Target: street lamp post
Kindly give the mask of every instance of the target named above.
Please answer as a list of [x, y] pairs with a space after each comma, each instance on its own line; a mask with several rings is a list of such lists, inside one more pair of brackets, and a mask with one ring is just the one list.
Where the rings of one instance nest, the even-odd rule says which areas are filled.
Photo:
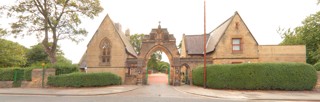
[[42, 63], [42, 70], [43, 68], [42, 73], [42, 88], [44, 88], [44, 76], [45, 70], [44, 69], [45, 63]]
[[204, 78], [203, 82], [204, 80], [203, 87], [206, 88], [206, 83], [207, 77], [206, 73], [207, 75], [206, 71], [207, 73], [206, 68], [206, 1], [204, 0], [204, 53], [203, 51], [204, 55], [204, 66], [203, 71], [204, 75], [203, 78], [204, 76], [203, 80]]

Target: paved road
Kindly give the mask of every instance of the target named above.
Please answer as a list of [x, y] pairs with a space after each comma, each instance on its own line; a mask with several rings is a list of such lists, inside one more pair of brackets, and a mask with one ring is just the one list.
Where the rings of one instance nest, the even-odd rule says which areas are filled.
[[1, 95], [0, 97], [0, 101], [3, 102], [232, 102], [247, 101], [245, 100], [233, 100], [217, 99], [206, 97], [198, 96], [186, 93], [180, 92], [174, 89], [174, 87], [172, 86], [167, 85], [167, 76], [163, 74], [152, 74], [154, 75], [149, 75], [149, 85], [147, 85], [133, 91], [122, 93], [108, 95], [96, 96], [22, 96], [12, 95], [14, 96], [6, 95]]

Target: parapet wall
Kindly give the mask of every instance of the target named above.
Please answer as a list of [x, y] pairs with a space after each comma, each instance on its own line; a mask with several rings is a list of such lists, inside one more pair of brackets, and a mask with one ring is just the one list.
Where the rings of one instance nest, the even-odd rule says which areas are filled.
[[259, 61], [260, 62], [301, 62], [306, 63], [306, 49], [305, 45], [290, 45], [286, 46], [278, 45], [260, 45], [259, 47], [258, 45]]

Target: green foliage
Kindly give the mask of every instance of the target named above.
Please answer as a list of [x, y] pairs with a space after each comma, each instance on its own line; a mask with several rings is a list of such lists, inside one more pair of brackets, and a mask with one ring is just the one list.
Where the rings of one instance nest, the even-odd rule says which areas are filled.
[[[317, 80], [317, 74], [315, 69], [311, 65], [300, 63], [253, 63], [251, 64], [237, 64], [229, 65], [231, 64], [223, 65], [211, 65], [207, 67], [207, 87], [211, 88], [224, 89], [238, 89], [261, 90], [312, 90], [316, 84]], [[203, 67], [197, 69], [193, 70], [193, 81], [194, 85], [203, 86]]]
[[18, 75], [17, 79], [20, 80], [24, 80], [31, 81], [31, 77], [32, 71], [33, 68], [0, 68], [0, 81], [14, 81], [14, 79], [15, 71], [19, 72], [17, 73]]
[[0, 29], [0, 37], [4, 36], [7, 32], [5, 32], [7, 31], [1, 28]]
[[[203, 67], [197, 67], [196, 69], [192, 70], [192, 78], [193, 80], [192, 81], [193, 85], [199, 86], [203, 86], [203, 80], [204, 82], [203, 77], [204, 77], [203, 72]], [[208, 65], [207, 67], [207, 70], [212, 70], [211, 67], [210, 69]], [[206, 80], [211, 80], [211, 78], [210, 78]], [[207, 74], [208, 76], [208, 73]]]
[[32, 70], [35, 68], [24, 68], [24, 80], [28, 81], [32, 81]]
[[320, 71], [320, 62], [319, 62], [315, 64], [314, 67], [317, 71]]
[[130, 38], [130, 42], [136, 52], [136, 53], [140, 53], [141, 48], [142, 40], [144, 36], [144, 34], [133, 34], [135, 35], [131, 35]]
[[[41, 43], [38, 44], [30, 47], [32, 48], [28, 50], [27, 55], [27, 66], [36, 67], [40, 67], [38, 68], [42, 67], [42, 63], [46, 63], [46, 67], [51, 67], [51, 64], [49, 64], [50, 62], [48, 54], [45, 51], [45, 49]], [[60, 46], [57, 46], [57, 57], [56, 55], [57, 60], [56, 64], [72, 64], [71, 60], [69, 60], [64, 57], [64, 53], [63, 52], [60, 48]]]
[[56, 74], [55, 72], [56, 75], [67, 74], [75, 72], [79, 72], [79, 70], [78, 65], [72, 64], [56, 64], [52, 66], [52, 67], [56, 69]]
[[39, 64], [41, 67], [41, 63], [48, 63], [50, 62], [47, 54], [44, 50], [44, 46], [43, 48], [42, 44], [39, 43], [39, 44], [32, 46], [31, 47], [29, 51], [27, 53], [27, 64], [30, 65], [35, 64]]
[[0, 81], [13, 81], [14, 75], [14, 68], [1, 68], [0, 71]]
[[78, 72], [80, 73], [74, 73], [61, 75], [55, 76], [49, 76], [48, 79], [48, 85], [54, 86], [57, 87], [92, 87], [103, 86], [116, 85], [120, 85], [121, 83], [121, 77], [111, 73], [82, 73]]
[[155, 69], [159, 72], [163, 72], [164, 73], [170, 66], [171, 65], [167, 62], [162, 61], [158, 62], [158, 67]]
[[20, 87], [21, 85], [21, 81], [25, 80], [30, 81], [31, 81], [31, 77], [32, 69], [30, 68], [0, 68], [0, 81], [13, 81], [13, 87]]
[[[15, 4], [9, 5], [11, 6], [5, 5], [0, 7], [0, 10], [7, 13], [7, 18], [17, 18], [11, 24], [10, 22], [11, 29], [8, 29], [7, 34], [10, 35], [14, 35], [15, 37], [20, 36], [26, 36], [33, 35], [40, 39], [50, 59], [50, 63], [56, 63], [56, 50], [58, 41], [64, 39], [68, 39], [73, 41], [78, 42], [83, 40], [82, 36], [86, 36], [87, 32], [84, 28], [80, 28], [78, 25], [82, 23], [80, 18], [87, 17], [92, 19], [100, 13], [103, 9], [100, 4], [100, 0], [18, 0]], [[53, 41], [51, 45], [49, 41]]]
[[21, 85], [22, 80], [24, 80], [24, 69], [18, 68], [16, 69], [14, 69], [14, 74], [13, 87], [20, 87]]
[[26, 48], [19, 44], [8, 40], [2, 39], [0, 39], [0, 67], [15, 66], [21, 66], [25, 65], [26, 61], [25, 52], [26, 52]]
[[280, 33], [284, 39], [281, 43], [283, 45], [284, 45], [305, 44], [306, 46], [307, 59], [307, 63], [312, 64], [313, 64], [319, 61], [320, 59], [320, 24], [319, 26], [320, 18], [320, 12], [315, 13], [317, 14], [313, 14], [307, 17], [302, 23], [304, 25], [296, 27], [293, 31], [289, 29], [285, 31], [283, 29]]

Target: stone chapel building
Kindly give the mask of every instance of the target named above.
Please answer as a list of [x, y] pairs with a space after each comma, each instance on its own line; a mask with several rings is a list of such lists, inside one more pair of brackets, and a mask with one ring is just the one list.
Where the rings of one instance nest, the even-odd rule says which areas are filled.
[[[272, 62], [301, 62], [306, 63], [306, 50], [305, 45], [259, 45], [258, 43], [241, 17], [237, 11], [235, 14], [225, 21], [220, 25], [212, 31], [207, 34], [207, 41], [206, 48], [207, 46], [206, 54], [210, 57], [213, 64], [234, 64], [239, 63]], [[197, 57], [203, 57], [203, 34], [201, 35], [183, 35], [182, 43], [181, 56], [182, 58]]]
[[126, 36], [121, 30], [121, 25], [117, 23], [115, 23], [110, 19], [109, 15], [106, 15], [99, 27], [89, 42], [87, 46], [87, 49], [80, 61], [80, 67], [83, 68], [87, 67], [87, 71], [90, 72], [110, 72], [119, 75], [122, 79], [123, 83], [124, 82], [125, 72], [127, 71], [126, 66], [126, 62], [127, 58], [135, 58], [138, 56], [137, 55], [129, 41], [128, 36], [129, 36], [127, 31], [126, 34], [127, 32]]
[[[192, 82], [192, 69], [199, 65], [203, 65], [203, 54], [204, 52], [203, 35], [183, 35], [181, 50], [179, 53], [176, 47], [173, 34], [169, 34], [168, 30], [159, 25], [158, 28], [152, 29], [150, 34], [144, 36], [142, 44], [142, 51], [137, 55], [129, 41], [129, 32], [123, 33], [121, 30], [121, 25], [113, 22], [107, 14], [106, 16], [93, 36], [87, 46], [87, 50], [82, 57], [79, 63], [82, 68], [87, 68], [87, 72], [110, 72], [119, 75], [125, 84], [140, 84], [145, 82], [146, 76], [146, 65], [147, 59], [153, 51], [159, 50], [164, 52], [167, 54], [170, 61], [170, 74], [169, 83], [172, 85], [180, 85], [183, 79], [186, 82]], [[277, 45], [259, 45], [258, 43], [240, 16], [238, 12], [234, 12], [236, 13], [216, 28], [207, 34], [207, 41], [206, 45], [207, 61], [208, 64], [228, 64], [247, 63], [270, 62], [299, 62], [306, 63], [306, 50], [305, 45], [291, 45], [287, 46]], [[157, 39], [153, 37], [157, 35]]]

